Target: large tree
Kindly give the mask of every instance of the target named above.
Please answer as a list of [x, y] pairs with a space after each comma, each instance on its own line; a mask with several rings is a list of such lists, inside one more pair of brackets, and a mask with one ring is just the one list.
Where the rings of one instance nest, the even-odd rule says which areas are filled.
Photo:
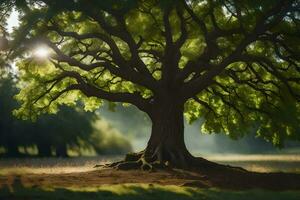
[[[127, 162], [118, 163], [119, 167], [140, 165], [144, 168], [151, 168], [150, 163], [168, 164], [178, 167], [203, 166], [209, 163], [201, 159], [196, 159], [188, 151], [184, 142], [184, 115], [190, 122], [203, 116], [204, 120], [201, 130], [208, 133], [217, 132], [237, 138], [256, 128], [257, 135], [279, 146], [287, 139], [299, 140], [300, 84], [300, 37], [300, 2], [296, 0], [275, 0], [271, 1], [251, 0], [107, 0], [29, 0], [27, 1], [3, 1], [7, 5], [17, 5], [21, 16], [21, 25], [15, 32], [11, 48], [13, 49], [12, 57], [22, 57], [19, 66], [25, 86], [17, 97], [23, 103], [17, 114], [28, 118], [44, 112], [52, 112], [60, 104], [72, 105], [77, 99], [84, 99], [88, 109], [96, 109], [105, 100], [112, 102], [121, 102], [133, 105], [148, 114], [152, 122], [152, 132], [147, 146], [143, 152], [127, 157]], [[29, 51], [42, 43], [52, 50], [48, 60], [43, 62], [30, 56]]]

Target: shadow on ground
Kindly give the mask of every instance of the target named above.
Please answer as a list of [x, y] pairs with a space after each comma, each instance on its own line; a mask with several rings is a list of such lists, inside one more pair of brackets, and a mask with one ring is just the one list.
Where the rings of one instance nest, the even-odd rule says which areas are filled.
[[288, 191], [278, 192], [266, 190], [222, 190], [214, 188], [212, 189], [205, 189], [175, 186], [162, 186], [154, 184], [131, 184], [109, 185], [105, 185], [98, 187], [88, 187], [88, 186], [79, 188], [74, 187], [66, 188], [43, 188], [36, 186], [27, 187], [21, 183], [20, 179], [16, 178], [13, 183], [9, 185], [5, 185], [0, 188], [0, 199], [3, 200], [42, 200], [86, 200], [102, 199], [109, 200], [135, 200], [139, 199], [148, 200], [189, 200], [193, 199], [202, 200], [252, 200], [263, 200], [267, 199], [278, 200], [300, 200], [300, 191]]

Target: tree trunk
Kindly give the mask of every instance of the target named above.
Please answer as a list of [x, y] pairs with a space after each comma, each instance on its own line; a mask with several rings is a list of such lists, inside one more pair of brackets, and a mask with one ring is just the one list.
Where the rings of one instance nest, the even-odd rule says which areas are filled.
[[146, 148], [143, 152], [127, 154], [124, 161], [115, 162], [107, 165], [109, 167], [114, 167], [125, 170], [132, 169], [136, 169], [140, 168], [144, 170], [151, 170], [154, 168], [174, 167], [184, 169], [204, 169], [220, 167], [220, 165], [206, 160], [202, 158], [196, 158], [191, 155], [187, 149], [184, 140], [184, 120], [183, 115], [184, 107], [184, 103], [180, 103], [176, 98], [169, 98], [169, 96], [163, 100], [155, 100], [152, 104], [152, 109], [148, 114], [152, 122], [152, 128], [151, 135]]
[[67, 151], [67, 147], [66, 144], [60, 144], [56, 146], [56, 156], [59, 157], [68, 157]]
[[44, 143], [40, 143], [38, 144], [37, 145], [38, 151], [38, 155], [42, 157], [51, 157], [52, 155], [51, 149], [51, 145], [49, 144]]
[[175, 103], [176, 99], [171, 99], [167, 101], [161, 101], [157, 102], [150, 116], [152, 123], [152, 129], [151, 134], [145, 153], [146, 157], [152, 157], [162, 163], [167, 163], [173, 166], [183, 168], [188, 166], [189, 162], [193, 157], [188, 151], [185, 144], [184, 139], [184, 127], [183, 108], [183, 104]]
[[18, 146], [16, 144], [12, 143], [11, 143], [6, 147], [7, 153], [6, 152], [7, 156], [12, 157], [19, 157], [21, 155], [18, 149]]

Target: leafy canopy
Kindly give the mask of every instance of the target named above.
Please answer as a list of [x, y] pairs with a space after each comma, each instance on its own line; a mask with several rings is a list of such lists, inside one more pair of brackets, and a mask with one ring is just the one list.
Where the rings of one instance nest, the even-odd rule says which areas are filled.
[[[191, 122], [203, 116], [202, 132], [220, 132], [225, 133], [236, 139], [252, 129], [256, 129], [258, 135], [280, 146], [285, 139], [299, 140], [300, 84], [300, 75], [299, 0], [276, 0], [270, 1], [248, 0], [161, 0], [109, 0], [105, 1], [95, 0], [86, 1], [80, 0], [31, 0], [29, 1], [15, 1], [21, 15], [21, 25], [13, 34], [14, 41], [10, 44], [13, 51], [11, 57], [20, 57], [18, 64], [23, 88], [17, 97], [22, 103], [21, 108], [16, 111], [17, 115], [27, 118], [31, 118], [45, 112], [57, 112], [59, 104], [75, 105], [77, 100], [82, 99], [85, 103], [86, 110], [94, 110], [103, 104], [103, 100], [132, 104], [151, 115], [153, 101], [162, 96], [172, 101], [185, 103], [185, 117]], [[51, 51], [51, 56], [45, 60], [39, 60], [29, 53], [40, 44], [46, 44]], [[7, 5], [12, 1], [2, 1]]]

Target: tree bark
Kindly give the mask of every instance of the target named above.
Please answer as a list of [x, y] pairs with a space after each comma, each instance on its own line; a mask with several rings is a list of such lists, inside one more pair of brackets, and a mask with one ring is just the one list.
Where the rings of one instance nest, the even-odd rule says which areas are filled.
[[150, 117], [152, 121], [152, 128], [151, 135], [146, 148], [145, 153], [146, 157], [150, 157], [163, 163], [168, 163], [173, 166], [183, 168], [188, 166], [189, 162], [193, 157], [192, 156], [187, 149], [184, 140], [184, 125], [183, 110], [184, 104], [182, 103], [176, 102], [176, 99], [168, 99], [170, 100], [158, 101], [155, 103]]

